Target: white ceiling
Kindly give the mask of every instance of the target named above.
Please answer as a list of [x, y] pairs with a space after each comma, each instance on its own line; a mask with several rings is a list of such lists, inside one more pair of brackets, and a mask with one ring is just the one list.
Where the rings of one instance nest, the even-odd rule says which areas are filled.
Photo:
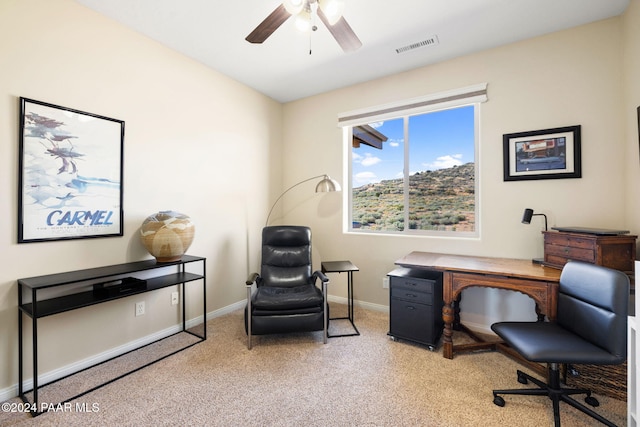
[[[345, 54], [321, 22], [311, 36], [299, 33], [293, 26], [293, 19], [289, 19], [261, 45], [247, 43], [244, 38], [270, 13], [282, 2], [277, 0], [76, 0], [77, 2], [108, 16], [137, 31], [281, 102], [286, 102], [445, 60], [489, 48], [619, 15], [627, 8], [628, 0], [348, 0], [344, 16], [363, 44], [359, 51]], [[435, 35], [440, 43], [399, 54], [394, 50], [426, 39]]]

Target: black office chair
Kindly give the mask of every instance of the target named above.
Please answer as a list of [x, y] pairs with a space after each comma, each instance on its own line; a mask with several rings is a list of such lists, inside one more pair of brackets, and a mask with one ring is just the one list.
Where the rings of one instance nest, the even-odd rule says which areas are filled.
[[564, 266], [560, 279], [556, 322], [501, 322], [491, 325], [492, 330], [528, 361], [547, 363], [549, 385], [519, 370], [517, 374], [518, 382], [526, 384], [530, 381], [539, 387], [533, 389], [493, 390], [494, 404], [504, 407], [505, 401], [500, 395], [508, 394], [548, 396], [552, 400], [555, 426], [560, 427], [559, 401], [565, 402], [608, 426], [615, 426], [611, 422], [569, 396], [576, 394], [586, 394], [585, 402], [594, 407], [600, 404], [591, 394], [590, 390], [561, 388], [560, 379], [560, 364], [581, 364], [614, 365], [625, 361], [627, 353], [627, 319], [629, 292], [629, 280], [626, 274], [616, 270], [581, 262], [571, 261]]
[[[252, 349], [252, 336], [256, 335], [299, 332], [323, 331], [323, 341], [326, 345], [329, 318], [327, 298], [327, 286], [330, 280], [320, 271], [312, 272], [311, 239], [311, 229], [303, 226], [270, 226], [264, 228], [262, 234], [262, 249], [261, 272], [251, 274], [246, 282], [247, 294], [247, 305], [245, 309], [245, 329], [248, 336], [248, 348]], [[322, 284], [322, 291], [315, 285], [318, 278]], [[252, 291], [254, 282], [257, 290]]]

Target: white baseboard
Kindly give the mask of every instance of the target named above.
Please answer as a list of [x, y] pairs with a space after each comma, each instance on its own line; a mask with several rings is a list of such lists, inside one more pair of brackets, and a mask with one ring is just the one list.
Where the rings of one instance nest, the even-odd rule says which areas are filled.
[[[354, 306], [357, 306], [374, 311], [389, 313], [389, 307], [385, 305], [375, 304], [361, 301], [357, 300], [354, 300]], [[328, 298], [329, 302], [335, 302], [341, 304], [347, 305], [349, 300], [345, 297], [340, 297], [329, 295]]]
[[[180, 323], [173, 326], [127, 343], [90, 357], [39, 375], [39, 384], [46, 384], [77, 372], [120, 355], [174, 334], [182, 331], [182, 325]], [[208, 313], [206, 317], [209, 320], [230, 313], [245, 306], [245, 301], [241, 301]], [[18, 396], [18, 385], [17, 383], [0, 391], [0, 401], [4, 401]], [[186, 327], [190, 328], [202, 323], [204, 316], [200, 316], [187, 320]], [[30, 390], [33, 386], [33, 378], [23, 380], [23, 390]]]
[[232, 304], [216, 310], [208, 313], [207, 316], [207, 321], [230, 313], [240, 309], [244, 308], [246, 304], [246, 300], [242, 300]]
[[465, 321], [464, 326], [471, 330], [471, 331], [487, 335], [491, 335], [495, 336], [497, 334], [491, 330], [490, 325], [488, 325], [476, 323]]

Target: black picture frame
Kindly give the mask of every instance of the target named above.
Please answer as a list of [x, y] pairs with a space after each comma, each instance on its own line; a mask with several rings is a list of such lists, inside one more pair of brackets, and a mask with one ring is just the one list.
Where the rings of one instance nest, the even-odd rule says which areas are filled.
[[581, 165], [581, 125], [507, 134], [503, 134], [503, 147], [504, 181], [536, 180], [547, 179], [581, 178], [582, 174]]
[[19, 142], [18, 243], [23, 243], [91, 238], [123, 236], [123, 191], [124, 121], [31, 99], [20, 97]]

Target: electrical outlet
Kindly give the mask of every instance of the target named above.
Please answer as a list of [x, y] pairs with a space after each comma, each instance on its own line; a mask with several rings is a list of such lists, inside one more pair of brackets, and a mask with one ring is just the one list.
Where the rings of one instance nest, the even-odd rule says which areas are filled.
[[135, 305], [135, 315], [136, 317], [141, 316], [145, 314], [145, 305], [144, 301], [142, 302], [137, 302]]
[[384, 277], [382, 281], [382, 285], [384, 289], [388, 289], [389, 287], [389, 277]]
[[171, 305], [177, 305], [179, 302], [179, 293], [177, 292], [172, 292], [171, 295]]

